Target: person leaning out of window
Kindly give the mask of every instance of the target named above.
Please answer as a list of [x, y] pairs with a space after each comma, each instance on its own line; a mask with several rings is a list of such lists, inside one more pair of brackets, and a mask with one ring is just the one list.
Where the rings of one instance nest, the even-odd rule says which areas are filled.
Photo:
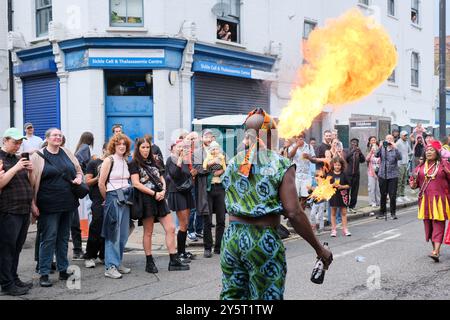
[[105, 276], [114, 279], [122, 278], [122, 274], [128, 274], [132, 270], [122, 265], [123, 254], [129, 233], [130, 215], [130, 209], [127, 202], [131, 192], [130, 182], [129, 184], [130, 174], [128, 167], [127, 158], [130, 154], [131, 142], [129, 138], [125, 134], [117, 133], [109, 141], [107, 150], [110, 156], [105, 159], [101, 167], [98, 185], [102, 196], [105, 201], [102, 234], [105, 240]]
[[34, 168], [31, 181], [34, 192], [34, 197], [32, 205], [32, 213], [38, 220], [38, 228], [40, 233], [39, 260], [40, 286], [45, 287], [53, 286], [49, 276], [54, 253], [56, 253], [56, 261], [60, 280], [67, 280], [71, 274], [66, 273], [69, 266], [67, 253], [72, 214], [79, 205], [78, 199], [71, 190], [72, 184], [82, 184], [82, 171], [78, 161], [71, 151], [61, 146], [63, 136], [60, 130], [56, 128], [50, 128], [45, 134], [47, 146], [31, 155], [31, 160]]

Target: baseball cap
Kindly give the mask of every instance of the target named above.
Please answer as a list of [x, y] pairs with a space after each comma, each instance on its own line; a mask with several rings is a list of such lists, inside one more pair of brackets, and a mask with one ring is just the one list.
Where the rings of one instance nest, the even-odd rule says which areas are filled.
[[27, 139], [26, 138], [22, 133], [21, 133], [19, 129], [12, 127], [4, 131], [3, 138], [11, 138], [15, 140]]
[[24, 124], [24, 128], [25, 130], [29, 127], [31, 127], [29, 126], [33, 127], [33, 124], [29, 122], [28, 122]]
[[401, 130], [400, 136], [408, 135], [408, 132], [403, 130], [402, 132]]

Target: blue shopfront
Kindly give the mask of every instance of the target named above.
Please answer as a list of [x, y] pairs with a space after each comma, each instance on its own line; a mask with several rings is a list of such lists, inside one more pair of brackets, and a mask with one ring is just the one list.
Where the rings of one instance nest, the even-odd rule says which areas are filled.
[[53, 127], [60, 128], [60, 98], [59, 79], [56, 73], [57, 69], [51, 45], [42, 46], [42, 47], [24, 50], [16, 53], [22, 63], [14, 67], [14, 75], [22, 79], [23, 119], [23, 123], [32, 122], [35, 129], [35, 135], [39, 136], [43, 138], [47, 129]]
[[59, 44], [66, 57], [66, 71], [73, 72], [89, 69], [103, 70], [105, 94], [105, 140], [112, 136], [112, 127], [117, 124], [121, 125], [125, 133], [134, 141], [136, 137], [140, 137], [146, 134], [154, 134], [153, 75], [153, 71], [159, 69], [178, 70], [181, 64], [182, 56], [186, 41], [177, 39], [163, 38], [83, 38], [64, 41]]

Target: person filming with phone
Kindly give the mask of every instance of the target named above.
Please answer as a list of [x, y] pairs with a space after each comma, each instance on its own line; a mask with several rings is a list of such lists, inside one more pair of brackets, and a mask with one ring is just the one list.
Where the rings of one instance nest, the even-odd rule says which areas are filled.
[[16, 128], [8, 128], [3, 135], [3, 145], [0, 151], [0, 265], [0, 283], [2, 293], [7, 295], [16, 296], [27, 294], [29, 290], [32, 286], [32, 282], [26, 283], [21, 281], [18, 276], [17, 271], [20, 253], [25, 242], [30, 221], [31, 206], [33, 195], [29, 176], [33, 169], [28, 153], [21, 157], [16, 155], [23, 141], [26, 137]]
[[387, 210], [386, 206], [387, 196], [389, 193], [390, 203], [390, 210], [392, 220], [397, 220], [396, 211], [396, 202], [399, 171], [398, 161], [402, 159], [402, 155], [396, 147], [393, 135], [387, 135], [386, 140], [380, 143], [380, 147], [374, 157], [381, 159], [378, 175], [380, 188], [381, 198], [380, 212], [376, 218], [378, 219], [385, 218]]

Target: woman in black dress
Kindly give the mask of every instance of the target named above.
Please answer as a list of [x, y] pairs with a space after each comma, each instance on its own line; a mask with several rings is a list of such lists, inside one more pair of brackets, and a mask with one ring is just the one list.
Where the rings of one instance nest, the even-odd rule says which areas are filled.
[[329, 201], [331, 209], [331, 222], [332, 226], [331, 237], [336, 237], [337, 234], [336, 229], [336, 213], [338, 208], [340, 208], [342, 218], [343, 234], [346, 236], [351, 236], [351, 234], [347, 228], [347, 208], [349, 201], [349, 194], [348, 189], [350, 188], [348, 179], [344, 173], [345, 169], [345, 160], [339, 157], [334, 157], [331, 162], [331, 172], [327, 175], [332, 177], [331, 182], [337, 191]]
[[190, 142], [185, 142], [182, 140], [177, 140], [176, 146], [174, 147], [174, 151], [168, 159], [166, 165], [166, 171], [170, 179], [168, 201], [170, 210], [175, 211], [179, 222], [179, 230], [177, 236], [177, 248], [178, 254], [182, 261], [187, 262], [191, 261], [192, 254], [185, 251], [188, 223], [191, 209], [196, 207], [191, 191], [193, 184], [192, 176], [190, 172], [192, 167], [191, 160]]
[[139, 225], [144, 225], [143, 245], [146, 256], [146, 272], [153, 273], [159, 272], [152, 257], [152, 237], [155, 220], [161, 222], [166, 234], [165, 238], [170, 257], [169, 267], [169, 271], [174, 271], [189, 270], [189, 266], [181, 262], [177, 255], [175, 244], [175, 226], [165, 199], [166, 187], [166, 183], [164, 178], [161, 174], [152, 152], [151, 141], [148, 136], [136, 139], [136, 142], [132, 161], [129, 167], [132, 183], [137, 192], [141, 192], [143, 207], [143, 218], [139, 221]]

